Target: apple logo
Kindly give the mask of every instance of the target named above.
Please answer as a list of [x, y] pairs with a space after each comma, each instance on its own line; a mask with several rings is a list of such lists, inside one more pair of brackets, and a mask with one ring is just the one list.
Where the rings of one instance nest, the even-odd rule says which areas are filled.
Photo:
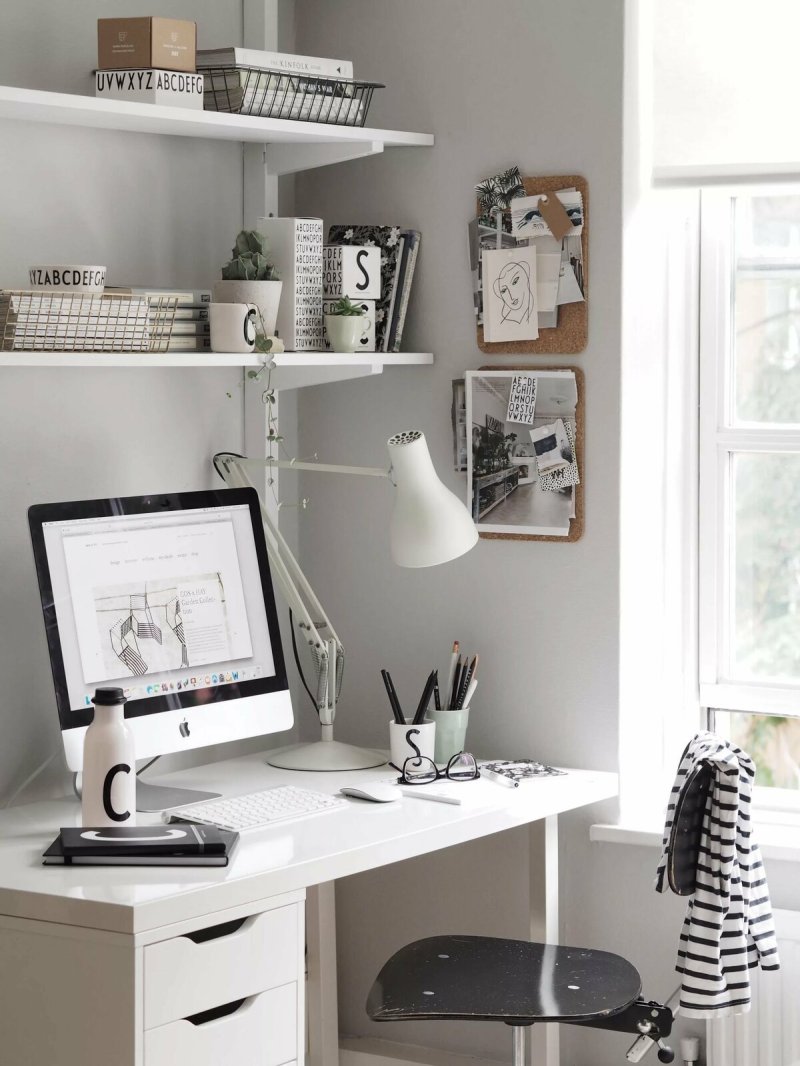
[[179, 731], [182, 737], [189, 737], [190, 733], [190, 729], [188, 723], [185, 718], [179, 725]]

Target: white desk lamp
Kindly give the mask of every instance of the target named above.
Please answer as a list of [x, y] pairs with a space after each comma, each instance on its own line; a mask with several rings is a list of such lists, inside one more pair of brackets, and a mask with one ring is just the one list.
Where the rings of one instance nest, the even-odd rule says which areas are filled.
[[[393, 435], [387, 442], [391, 464], [388, 469], [344, 466], [291, 460], [249, 459], [230, 453], [218, 453], [214, 458], [215, 467], [225, 482], [232, 487], [252, 486], [247, 470], [272, 467], [387, 478], [393, 483], [396, 495], [390, 523], [391, 556], [398, 565], [413, 568], [432, 566], [455, 559], [470, 550], [478, 540], [478, 532], [466, 506], [438, 479], [422, 432], [408, 431]], [[327, 771], [364, 769], [381, 765], [387, 760], [379, 753], [333, 740], [333, 727], [344, 662], [344, 649], [314, 591], [262, 501], [261, 509], [272, 572], [310, 648], [318, 673], [316, 704], [321, 724], [321, 741], [291, 747], [269, 758], [272, 766], [296, 770]], [[325, 628], [327, 640], [319, 634]]]

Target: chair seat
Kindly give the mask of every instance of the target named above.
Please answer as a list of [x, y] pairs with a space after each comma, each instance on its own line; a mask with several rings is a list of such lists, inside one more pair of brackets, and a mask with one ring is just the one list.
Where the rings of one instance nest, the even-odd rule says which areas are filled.
[[497, 938], [452, 935], [426, 938], [407, 945], [388, 960], [374, 982], [367, 1001], [367, 1013], [374, 1021], [390, 1021], [434, 1019], [495, 1020], [513, 1024], [528, 1024], [536, 1022], [582, 1022], [619, 1013], [634, 1002], [642, 989], [638, 971], [624, 958], [602, 951]]

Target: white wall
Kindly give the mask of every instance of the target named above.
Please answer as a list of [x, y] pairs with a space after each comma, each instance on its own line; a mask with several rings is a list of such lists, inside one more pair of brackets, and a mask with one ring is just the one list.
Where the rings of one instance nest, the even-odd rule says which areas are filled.
[[[581, 365], [586, 372], [586, 533], [576, 545], [483, 541], [464, 559], [429, 572], [399, 571], [390, 562], [384, 531], [390, 501], [379, 485], [305, 480], [313, 505], [300, 530], [303, 560], [349, 652], [337, 735], [353, 742], [384, 744], [387, 712], [378, 669], [391, 667], [401, 697], [414, 698], [433, 663], [442, 664], [453, 638], [481, 653], [481, 680], [468, 742], [477, 752], [522, 753], [572, 765], [617, 768], [618, 557], [623, 15], [623, 0], [599, 4], [586, 0], [511, 0], [496, 6], [475, 0], [337, 0], [297, 0], [297, 50], [353, 58], [358, 76], [388, 83], [376, 96], [369, 124], [433, 131], [438, 141], [432, 150], [387, 152], [386, 157], [310, 173], [297, 181], [298, 211], [323, 214], [327, 222], [394, 222], [422, 230], [422, 245], [404, 348], [436, 353], [432, 369], [388, 372], [380, 379], [319, 389], [301, 396], [299, 417], [304, 450], [347, 463], [376, 463], [391, 432], [413, 426], [425, 430], [437, 468], [454, 491], [464, 492], [464, 481], [451, 472], [450, 379], [492, 361], [476, 348], [465, 227], [474, 210], [474, 183], [516, 162], [526, 174], [583, 173], [590, 184], [590, 342], [581, 357], [537, 359], [536, 365]], [[506, 1058], [509, 1034], [499, 1027], [369, 1026], [362, 1007], [369, 984], [387, 953], [430, 927], [524, 935], [525, 841], [509, 834], [448, 859], [418, 862], [387, 877], [354, 878], [338, 888], [340, 948], [349, 979], [340, 987], [342, 1027], [347, 1031], [443, 1045]], [[614, 812], [586, 811], [563, 820], [563, 940], [606, 948], [631, 947], [631, 959], [652, 973], [653, 940], [633, 904], [647, 892], [652, 867], [626, 855], [621, 862], [638, 875], [620, 886], [614, 871], [620, 859], [588, 842], [588, 824]], [[566, 1038], [574, 1063], [617, 1063], [624, 1038], [573, 1033]], [[408, 900], [397, 918], [386, 910], [380, 888], [389, 886]]]
[[655, 39], [654, 164], [660, 166], [789, 162], [800, 165], [800, 138], [795, 120], [797, 43], [800, 26], [800, 10], [795, 0], [763, 0], [756, 6], [748, 0], [655, 0]]
[[[218, 482], [209, 465], [214, 450], [242, 448], [241, 370], [4, 369], [0, 391], [0, 421], [6, 461], [0, 464], [0, 565], [3, 575], [0, 653], [0, 803], [61, 742], [25, 514], [30, 503], [208, 487]], [[0, 121], [0, 287], [25, 284], [28, 265], [42, 261], [106, 263], [109, 284], [207, 286], [216, 278], [242, 220], [242, 154], [240, 144], [55, 127]], [[10, 2], [4, 2], [0, 38], [0, 81], [9, 85], [89, 93], [95, 60], [97, 15], [151, 15], [151, 5], [138, 0]], [[201, 47], [240, 42], [242, 22], [242, 0], [172, 0], [170, 14], [199, 20]], [[60, 758], [48, 777], [24, 797], [65, 788], [67, 781]]]

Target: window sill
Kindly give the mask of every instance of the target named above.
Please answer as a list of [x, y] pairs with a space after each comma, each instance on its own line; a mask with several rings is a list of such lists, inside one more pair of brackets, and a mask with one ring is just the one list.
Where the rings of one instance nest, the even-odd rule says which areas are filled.
[[[771, 860], [800, 862], [800, 820], [795, 818], [784, 818], [778, 819], [776, 815], [765, 813], [761, 818], [757, 818], [755, 825], [755, 833], [763, 858]], [[590, 829], [590, 839], [595, 842], [660, 847], [662, 843], [663, 829], [649, 826], [638, 826], [602, 824], [593, 824]]]

